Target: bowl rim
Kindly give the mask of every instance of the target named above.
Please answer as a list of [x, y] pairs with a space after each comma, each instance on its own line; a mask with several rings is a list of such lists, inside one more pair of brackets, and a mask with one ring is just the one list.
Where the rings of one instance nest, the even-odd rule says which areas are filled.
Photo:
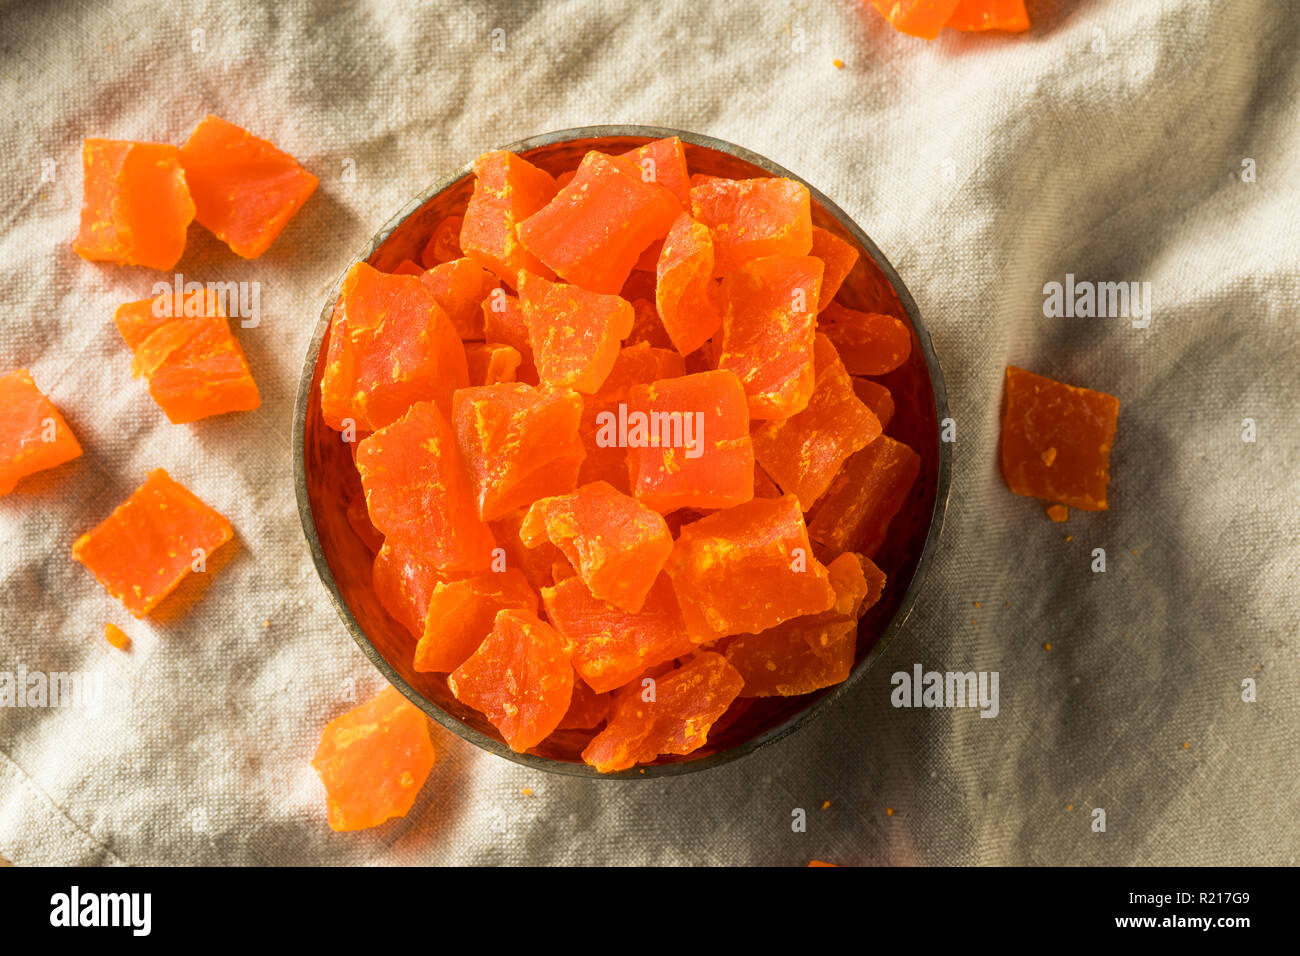
[[[938, 471], [935, 498], [926, 536], [914, 572], [896, 611], [866, 655], [854, 666], [848, 678], [781, 723], [733, 747], [695, 759], [640, 766], [613, 773], [601, 773], [584, 763], [572, 763], [534, 754], [514, 752], [502, 742], [459, 721], [406, 682], [375, 648], [344, 600], [322, 548], [310, 502], [306, 476], [306, 416], [320, 352], [345, 275], [354, 263], [368, 260], [407, 219], [431, 199], [473, 173], [473, 163], [468, 163], [406, 203], [384, 224], [360, 253], [352, 257], [331, 285], [322, 313], [311, 337], [296, 396], [291, 440], [298, 513], [315, 567], [335, 609], [357, 645], [374, 666], [415, 705], [447, 730], [488, 752], [533, 769], [589, 779], [623, 780], [675, 776], [709, 769], [737, 760], [785, 737], [823, 713], [861, 679], [910, 617], [940, 538], [950, 493], [951, 443], [940, 440], [941, 427], [936, 429]], [[517, 154], [574, 140], [624, 137], [654, 139], [677, 137], [686, 143], [727, 153], [780, 177], [805, 184], [814, 200], [864, 248], [892, 285], [920, 343], [931, 383], [938, 425], [948, 417], [947, 387], [931, 336], [906, 285], [866, 232], [836, 203], [801, 176], [744, 147], [708, 135], [666, 127], [634, 125], [596, 125], [555, 130], [522, 139], [501, 149]]]

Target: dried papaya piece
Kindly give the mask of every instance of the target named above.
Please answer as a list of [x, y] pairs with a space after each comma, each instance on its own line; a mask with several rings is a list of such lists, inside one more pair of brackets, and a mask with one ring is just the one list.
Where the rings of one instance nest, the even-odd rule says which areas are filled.
[[431, 291], [418, 277], [384, 274], [361, 261], [348, 270], [330, 327], [327, 360], [321, 383], [321, 411], [327, 425], [342, 432], [350, 419], [359, 431], [373, 431], [397, 421], [416, 401], [433, 400], [444, 417], [449, 414], [452, 392], [468, 385], [468, 370], [464, 347], [453, 325]]
[[114, 322], [133, 353], [132, 376], [146, 376], [151, 396], [172, 423], [185, 423], [228, 412], [250, 410], [260, 407], [260, 395], [246, 359], [215, 295], [204, 291], [192, 291], [178, 297], [170, 293], [153, 298], [123, 304], [115, 311]]
[[422, 635], [432, 594], [438, 584], [455, 578], [451, 575], [445, 575], [410, 545], [395, 538], [389, 536], [383, 540], [374, 560], [372, 570], [372, 586], [383, 608], [417, 639]]
[[817, 334], [814, 349], [815, 385], [811, 399], [803, 410], [787, 418], [763, 422], [752, 433], [755, 459], [784, 491], [796, 495], [806, 509], [825, 492], [847, 458], [876, 439], [881, 433], [880, 423], [873, 413], [857, 398], [849, 375], [830, 340], [824, 335]]
[[1001, 463], [1004, 479], [1012, 492], [1090, 511], [1106, 510], [1109, 457], [1115, 434], [1119, 402], [1113, 395], [1064, 384], [1016, 367], [1007, 367], [1001, 438]]
[[559, 549], [545, 541], [534, 547], [525, 546], [520, 538], [520, 529], [528, 508], [524, 506], [511, 511], [488, 524], [504, 553], [504, 567], [519, 569], [533, 588], [537, 590], [550, 585], [554, 580], [552, 572], [557, 563], [567, 566], [567, 562]]
[[522, 357], [517, 349], [509, 345], [494, 343], [470, 342], [465, 346], [469, 376], [469, 385], [476, 386], [497, 384], [515, 381], [517, 372], [522, 362]]
[[423, 276], [426, 270], [418, 263], [410, 259], [403, 259], [395, 268], [391, 270], [391, 274], [396, 275], [408, 275], [418, 277]]
[[812, 232], [811, 255], [821, 260], [824, 265], [823, 279], [819, 295], [818, 312], [822, 311], [833, 301], [836, 294], [860, 257], [855, 246], [830, 231], [814, 226]]
[[537, 388], [517, 382], [460, 389], [453, 398], [453, 419], [457, 444], [471, 479], [476, 513], [486, 521], [496, 520], [510, 511], [546, 496], [564, 494], [574, 489], [584, 452], [579, 432], [583, 405], [580, 394], [568, 389]]
[[496, 276], [469, 257], [463, 257], [420, 271], [421, 279], [450, 319], [460, 338], [465, 341], [482, 341], [485, 336], [482, 303], [500, 286]]
[[493, 628], [475, 652], [448, 677], [448, 685], [457, 699], [485, 715], [513, 751], [521, 753], [537, 745], [555, 730], [567, 712], [571, 702], [574, 679], [570, 645], [554, 628], [527, 611], [506, 609], [497, 613]]
[[[712, 236], [714, 256], [714, 275], [720, 277], [754, 259], [778, 255], [799, 257], [809, 255], [812, 243], [811, 205], [809, 191], [803, 184], [785, 178], [761, 178], [741, 180], [696, 175], [691, 178], [691, 211], [693, 218], [708, 227]], [[814, 308], [818, 297], [814, 294], [811, 302]]]
[[684, 208], [690, 208], [690, 180], [683, 143], [677, 136], [653, 141], [623, 153], [622, 156], [631, 160], [635, 163], [643, 181], [654, 182], [672, 191]]
[[630, 484], [636, 499], [663, 514], [680, 508], [721, 508], [739, 504], [752, 498], [754, 461], [746, 397], [739, 379], [729, 370], [721, 369], [635, 386], [630, 390], [624, 412], [610, 413], [598, 421], [598, 440], [605, 444], [617, 443], [620, 437], [627, 446]]
[[174, 145], [89, 138], [83, 141], [83, 198], [79, 232], [72, 246], [83, 259], [163, 269], [172, 269], [183, 255], [188, 227], [195, 216], [195, 208], [181, 163], [180, 151]]
[[833, 302], [821, 314], [818, 327], [835, 345], [847, 369], [854, 375], [883, 375], [901, 366], [910, 354], [912, 344], [910, 331], [903, 322], [892, 316], [849, 309]]
[[596, 482], [579, 487], [571, 494], [540, 499], [532, 504], [521, 525], [520, 538], [529, 548], [548, 540], [560, 549], [595, 597], [632, 613], [639, 612], [674, 544], [662, 515], [604, 482]]
[[17, 369], [0, 379], [0, 496], [12, 492], [19, 481], [29, 475], [57, 466], [81, 456], [82, 447], [59, 411], [37, 387], [27, 369]]
[[519, 224], [518, 235], [524, 247], [568, 282], [594, 292], [618, 295], [644, 249], [653, 241], [664, 238], [682, 206], [670, 190], [654, 181], [643, 181], [640, 168], [629, 159], [591, 151], [584, 156], [572, 180], [554, 196], [553, 201]]
[[444, 219], [436, 226], [421, 254], [421, 263], [425, 269], [431, 269], [440, 264], [462, 258], [464, 254], [460, 246], [460, 234], [464, 221], [462, 216], [452, 216]]
[[519, 296], [539, 376], [543, 382], [589, 394], [597, 391], [612, 368], [623, 338], [631, 332], [634, 317], [631, 305], [619, 296], [592, 292], [575, 285], [554, 282], [521, 270], [518, 279]]
[[743, 383], [751, 419], [781, 419], [802, 411], [811, 397], [815, 382], [813, 354], [817, 320], [816, 310], [823, 268], [821, 261], [812, 257], [777, 255], [754, 259], [731, 271], [723, 281], [721, 294], [725, 305], [717, 367], [733, 371]]
[[596, 693], [582, 679], [575, 677], [573, 685], [573, 692], [569, 708], [557, 727], [558, 730], [573, 729], [594, 729], [605, 721], [612, 705], [612, 695], [608, 693]]
[[687, 631], [672, 585], [667, 576], [659, 575], [638, 612], [631, 612], [595, 597], [579, 576], [563, 578], [541, 592], [548, 618], [572, 644], [574, 669], [597, 692], [611, 691], [626, 684], [650, 667], [690, 653], [696, 647]]
[[499, 288], [487, 296], [481, 304], [484, 323], [484, 338], [486, 342], [512, 346], [521, 355], [521, 363], [516, 372], [515, 380], [534, 385], [539, 384], [531, 342], [522, 307], [517, 297], [507, 294]]
[[1012, 32], [1026, 31], [1030, 25], [1024, 0], [959, 0], [945, 25], [949, 28], [964, 31], [1002, 30]]
[[477, 260], [513, 289], [520, 268], [549, 277], [551, 271], [521, 244], [516, 230], [518, 225], [548, 204], [556, 194], [557, 186], [551, 175], [508, 151], [494, 151], [482, 155], [474, 162], [475, 186], [464, 215], [459, 240], [465, 255]]
[[602, 480], [624, 493], [630, 493], [627, 448], [618, 442], [603, 443], [598, 437], [600, 433], [597, 421], [603, 413], [618, 415], [618, 405], [626, 402], [632, 386], [684, 375], [685, 367], [681, 355], [673, 350], [654, 347], [643, 341], [622, 348], [606, 380], [595, 394], [583, 397], [584, 411], [580, 431], [586, 454], [579, 473], [580, 485]]
[[430, 597], [423, 633], [415, 650], [414, 670], [429, 672], [451, 672], [461, 665], [480, 645], [492, 629], [498, 610], [512, 609], [537, 613], [537, 595], [521, 570], [507, 567], [503, 572], [492, 571], [436, 585]]
[[326, 789], [329, 824], [334, 831], [354, 831], [377, 826], [391, 818], [406, 816], [435, 764], [436, 755], [429, 732], [428, 718], [395, 688], [389, 685], [371, 700], [327, 723], [311, 763]]
[[495, 542], [489, 528], [479, 517], [475, 504], [474, 488], [470, 482], [450, 424], [431, 401], [416, 402], [402, 417], [358, 442], [356, 464], [366, 496], [371, 520], [379, 532], [404, 540], [442, 572], [483, 570], [490, 564]]
[[233, 529], [226, 519], [169, 476], [165, 470], [158, 469], [148, 474], [146, 481], [99, 525], [77, 539], [72, 548], [73, 557], [87, 567], [111, 595], [120, 600], [131, 614], [140, 619], [154, 609], [196, 567], [206, 568], [207, 557], [233, 538]]
[[885, 435], [881, 436], [849, 458], [813, 510], [808, 527], [812, 540], [837, 551], [855, 551], [872, 558], [884, 542], [890, 523], [906, 500], [920, 470], [920, 456], [909, 447]]
[[686, 355], [701, 347], [718, 331], [722, 322], [722, 307], [720, 291], [712, 279], [714, 262], [713, 244], [708, 227], [683, 213], [673, 224], [665, 240], [657, 265], [656, 305], [658, 314], [673, 345], [681, 354]]
[[296, 160], [267, 141], [230, 122], [209, 114], [202, 119], [178, 153], [196, 210], [195, 219], [244, 259], [255, 259], [266, 251], [318, 186], [318, 178], [303, 168]]
[[792, 696], [809, 693], [841, 682], [849, 677], [856, 655], [857, 620], [863, 609], [877, 600], [883, 588], [883, 574], [870, 561], [846, 551], [827, 565], [828, 577], [835, 592], [835, 603], [825, 612], [791, 619], [757, 634], [744, 634], [729, 640], [722, 650], [728, 660], [741, 674], [745, 682], [741, 695], [745, 697]]
[[630, 688], [636, 692], [617, 695], [605, 727], [582, 752], [584, 761], [603, 773], [618, 771], [655, 760], [661, 754], [686, 755], [703, 746], [713, 725], [737, 697], [743, 685], [743, 679], [721, 654], [702, 652], [692, 657], [685, 665], [656, 678], [653, 700], [646, 700], [639, 687]]
[[945, 25], [956, 9], [961, 0], [869, 0], [875, 8], [898, 31], [909, 35], [926, 39], [934, 39]]
[[789, 494], [777, 499], [759, 498], [706, 516], [682, 527], [664, 570], [671, 578], [689, 630], [697, 640], [708, 640], [739, 633], [756, 633], [794, 617], [826, 611], [836, 599], [825, 567], [814, 557], [798, 499]]
[[895, 405], [892, 395], [886, 387], [869, 379], [854, 377], [852, 381], [854, 391], [860, 401], [868, 407], [880, 422], [882, 430], [887, 428], [895, 413]]

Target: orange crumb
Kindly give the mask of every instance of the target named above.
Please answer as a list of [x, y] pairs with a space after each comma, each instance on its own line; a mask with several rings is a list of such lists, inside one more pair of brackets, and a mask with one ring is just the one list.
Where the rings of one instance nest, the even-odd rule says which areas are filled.
[[1065, 539], [1066, 543], [1070, 543], [1073, 539], [1073, 535], [1068, 535]]
[[1189, 743], [1184, 741], [1183, 745], [1183, 749], [1185, 750], [1189, 749]]
[[1057, 523], [1064, 522], [1068, 519], [1068, 507], [1061, 504], [1052, 504], [1045, 509], [1048, 516], [1052, 521]]
[[1044, 646], [1045, 651], [1051, 652], [1052, 648], [1052, 644], [1049, 642], [1045, 642], [1043, 646]]
[[265, 619], [263, 623], [263, 626], [269, 628], [270, 624], [270, 623], [269, 619]]
[[523, 796], [530, 796], [533, 792], [531, 788], [523, 788], [521, 792]]
[[1067, 811], [1071, 811], [1073, 810], [1073, 806], [1074, 805], [1070, 804], [1066, 807]]
[[1131, 549], [1131, 552], [1134, 556], [1138, 556], [1139, 553], [1137, 549]]
[[822, 809], [824, 810], [829, 808], [831, 804], [831, 801], [827, 800], [822, 803]]
[[886, 810], [887, 815], [892, 817], [894, 813], [894, 811], [892, 807], [887, 807]]
[[1041, 458], [1046, 466], [1051, 467], [1057, 455], [1057, 451], [1054, 447], [1050, 447], [1045, 451], [1041, 453]]
[[124, 650], [130, 645], [131, 641], [128, 635], [117, 626], [111, 622], [105, 624], [105, 634], [106, 638], [111, 645], [120, 650]]
[[976, 609], [981, 609], [982, 607], [981, 603], [978, 601], [974, 601], [973, 604]]
[[844, 63], [841, 59], [835, 58], [832, 62], [834, 67], [837, 69], [843, 69]]
[[838, 864], [815, 860], [809, 860], [808, 867], [838, 867]]

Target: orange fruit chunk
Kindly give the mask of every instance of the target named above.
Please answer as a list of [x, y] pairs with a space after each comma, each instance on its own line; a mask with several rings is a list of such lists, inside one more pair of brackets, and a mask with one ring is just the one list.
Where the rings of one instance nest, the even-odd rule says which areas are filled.
[[629, 299], [633, 308], [634, 317], [632, 330], [624, 340], [625, 345], [644, 343], [656, 348], [665, 349], [674, 349], [673, 345], [654, 302], [645, 298]]
[[111, 622], [107, 622], [105, 626], [105, 638], [112, 646], [120, 650], [125, 650], [130, 646], [131, 641], [128, 635], [120, 628]]
[[442, 220], [434, 230], [421, 254], [421, 264], [428, 270], [440, 264], [461, 258], [464, 254], [460, 246], [460, 234], [464, 221], [462, 216], [452, 216]]
[[426, 270], [418, 263], [410, 259], [404, 259], [393, 269], [391, 274], [398, 275], [409, 275], [418, 277], [423, 276]]
[[517, 349], [509, 345], [494, 343], [471, 342], [465, 344], [470, 386], [489, 385], [515, 381], [517, 372], [522, 362], [522, 357]]
[[608, 693], [596, 693], [580, 678], [574, 677], [573, 692], [569, 708], [557, 727], [558, 730], [573, 729], [594, 729], [605, 721], [612, 705], [612, 696]]
[[37, 387], [27, 369], [17, 369], [0, 379], [0, 496], [12, 492], [19, 481], [26, 476], [51, 468], [76, 458], [83, 454], [81, 446], [60, 412]]
[[567, 712], [572, 698], [574, 675], [569, 644], [555, 629], [530, 612], [518, 610], [502, 610], [496, 616], [493, 628], [474, 653], [448, 677], [448, 685], [457, 699], [484, 714], [514, 752], [521, 753], [537, 745], [554, 731]]
[[210, 114], [203, 118], [178, 153], [196, 210], [195, 218], [240, 257], [253, 260], [265, 252], [317, 187], [319, 179], [274, 145], [227, 121]]
[[[739, 504], [752, 498], [754, 460], [745, 393], [735, 373], [724, 369], [663, 380], [632, 387], [627, 398], [626, 437], [630, 484], [636, 499], [663, 514], [681, 508], [722, 508]], [[601, 425], [607, 443], [615, 440], [620, 429], [607, 417]]]
[[568, 577], [541, 591], [548, 618], [573, 645], [573, 668], [593, 690], [604, 693], [623, 686], [650, 667], [690, 653], [696, 648], [688, 633], [670, 581], [665, 575], [659, 575], [638, 612], [630, 612], [595, 597], [580, 577]]
[[920, 456], [909, 447], [885, 435], [881, 436], [849, 458], [813, 510], [808, 529], [813, 540], [837, 551], [855, 551], [870, 557], [874, 556], [884, 542], [890, 522], [906, 500], [920, 470]]
[[824, 265], [823, 278], [818, 301], [818, 312], [824, 310], [832, 301], [859, 258], [859, 253], [852, 244], [827, 230], [814, 226], [812, 230], [812, 241], [810, 255], [821, 260]]
[[1119, 408], [1118, 399], [1108, 394], [1065, 384], [1013, 367], [1007, 367], [1001, 435], [1001, 469], [1010, 491], [1089, 511], [1106, 510], [1109, 456], [1114, 439]]
[[172, 269], [183, 255], [188, 227], [195, 216], [195, 209], [181, 164], [180, 151], [173, 145], [92, 138], [83, 141], [83, 197], [79, 232], [72, 246], [83, 259], [163, 269]]
[[632, 306], [619, 296], [592, 292], [575, 285], [553, 282], [522, 269], [518, 278], [519, 296], [539, 377], [544, 382], [590, 394], [597, 391], [612, 368], [622, 341], [632, 330], [634, 316]]
[[[803, 184], [783, 178], [763, 178], [739, 180], [697, 175], [691, 178], [691, 211], [694, 218], [709, 228], [712, 236], [714, 256], [714, 275], [720, 277], [754, 259], [776, 255], [804, 257], [811, 251], [812, 237], [810, 194]], [[811, 303], [815, 306], [818, 296], [814, 293]]]
[[[793, 696], [809, 693], [844, 681], [852, 670], [856, 652], [857, 620], [873, 589], [864, 572], [864, 561], [851, 552], [844, 552], [827, 566], [829, 580], [835, 592], [835, 603], [825, 612], [791, 619], [757, 634], [741, 635], [727, 642], [723, 653], [744, 679], [741, 697]], [[880, 596], [878, 587], [871, 603]]]
[[821, 314], [818, 326], [834, 343], [847, 369], [854, 375], [883, 375], [901, 366], [910, 354], [912, 344], [909, 329], [903, 322], [892, 316], [849, 309], [833, 302]]
[[432, 292], [418, 277], [382, 273], [360, 261], [346, 275], [330, 328], [327, 361], [320, 386], [322, 416], [330, 427], [342, 431], [350, 418], [359, 431], [373, 431], [394, 422], [416, 402], [433, 399], [444, 416], [449, 414], [452, 392], [468, 385], [468, 369], [462, 341]]
[[393, 817], [406, 816], [431, 772], [436, 756], [430, 736], [427, 716], [390, 685], [371, 700], [327, 723], [311, 763], [326, 789], [329, 826], [336, 831], [352, 831], [375, 827]]
[[960, 0], [945, 25], [949, 28], [964, 31], [1004, 30], [1014, 32], [1021, 32], [1028, 29], [1030, 25], [1024, 0]]
[[526, 547], [520, 539], [520, 529], [527, 510], [527, 505], [513, 510], [489, 523], [498, 544], [505, 552], [505, 566], [520, 570], [533, 588], [537, 590], [550, 585], [554, 580], [552, 572], [557, 563], [567, 567], [567, 562], [559, 549], [546, 542], [539, 543], [536, 547]]
[[358, 442], [356, 464], [365, 493], [372, 524], [382, 533], [402, 539], [442, 572], [483, 570], [489, 565], [495, 544], [491, 531], [479, 518], [474, 505], [474, 493], [450, 425], [431, 401], [414, 403], [404, 416]]
[[554, 179], [547, 173], [518, 156], [506, 151], [494, 151], [482, 155], [474, 162], [475, 186], [464, 215], [459, 240], [465, 255], [475, 259], [513, 289], [520, 268], [550, 277], [551, 271], [520, 243], [517, 226], [549, 203], [556, 194], [557, 187]]
[[617, 416], [619, 403], [626, 403], [632, 386], [684, 375], [685, 367], [682, 358], [676, 351], [653, 347], [645, 342], [638, 342], [621, 349], [609, 374], [597, 393], [583, 397], [584, 411], [580, 429], [586, 455], [579, 472], [580, 485], [602, 480], [624, 493], [631, 493], [628, 471], [628, 448], [616, 442], [604, 444], [598, 441], [599, 429], [596, 422], [603, 412]]
[[776, 255], [752, 260], [730, 272], [722, 282], [722, 295], [725, 305], [717, 367], [732, 370], [741, 379], [748, 402], [751, 419], [781, 419], [802, 411], [810, 399], [816, 381], [813, 356], [817, 317], [816, 309], [823, 267], [821, 261], [812, 257]]
[[898, 31], [909, 35], [927, 39], [934, 39], [947, 22], [959, 4], [959, 0], [869, 0], [875, 8]]
[[573, 178], [550, 203], [519, 224], [518, 235], [525, 248], [567, 281], [594, 292], [618, 295], [642, 252], [652, 241], [665, 237], [682, 207], [672, 192], [657, 183], [643, 181], [640, 168], [629, 159], [591, 151], [585, 155]]
[[73, 557], [89, 569], [109, 593], [122, 602], [132, 615], [140, 619], [151, 611], [197, 566], [204, 567], [209, 556], [233, 537], [231, 523], [170, 477], [164, 469], [150, 472], [145, 482], [98, 526], [79, 537], [72, 547]]
[[847, 458], [876, 439], [882, 433], [878, 418], [856, 397], [850, 377], [829, 339], [818, 333], [814, 348], [815, 384], [811, 399], [804, 409], [788, 418], [763, 422], [752, 433], [755, 459], [784, 491], [795, 494], [806, 509], [824, 493]]
[[172, 423], [186, 423], [229, 412], [260, 408], [260, 395], [245, 357], [214, 294], [201, 291], [193, 291], [178, 298], [171, 294], [124, 304], [115, 311], [114, 322], [133, 353], [132, 376], [146, 376], [151, 396]]
[[496, 290], [483, 300], [481, 307], [484, 319], [484, 338], [486, 342], [512, 346], [521, 355], [521, 363], [516, 373], [516, 380], [530, 384], [538, 384], [534, 355], [524, 313], [518, 298], [507, 294], [502, 290]]
[[686, 755], [706, 744], [709, 731], [739, 694], [744, 680], [721, 654], [702, 652], [694, 656], [682, 667], [655, 678], [653, 701], [644, 700], [646, 693], [639, 685], [630, 685], [627, 692], [616, 695], [606, 726], [582, 752], [584, 761], [603, 773], [618, 771], [655, 760], [661, 754]]
[[414, 668], [418, 671], [451, 672], [461, 665], [480, 645], [493, 628], [496, 615], [499, 610], [514, 609], [537, 613], [537, 596], [522, 572], [514, 567], [501, 572], [491, 571], [454, 581], [436, 584], [430, 599], [423, 632], [415, 651]]
[[664, 571], [671, 577], [688, 629], [697, 640], [709, 640], [739, 633], [757, 633], [788, 619], [827, 610], [836, 598], [825, 567], [814, 557], [798, 499], [791, 493], [777, 499], [759, 498], [706, 516], [682, 527]]
[[673, 540], [660, 514], [603, 481], [580, 486], [571, 494], [540, 499], [532, 504], [521, 525], [520, 538], [530, 548], [546, 540], [558, 547], [596, 598], [633, 613], [639, 612], [673, 546]]
[[868, 407], [879, 421], [882, 429], [887, 428], [894, 415], [895, 404], [891, 394], [886, 387], [869, 379], [854, 377], [852, 381], [854, 391], [860, 401]]
[[721, 326], [722, 320], [720, 293], [712, 278], [714, 262], [713, 244], [708, 227], [683, 213], [673, 224], [665, 240], [656, 269], [657, 278], [656, 297], [657, 312], [674, 347], [683, 355], [691, 353], [708, 341]]
[[690, 181], [683, 144], [677, 136], [650, 142], [621, 154], [634, 162], [643, 180], [657, 183], [671, 191], [678, 199], [684, 208], [689, 208], [690, 198]]
[[465, 257], [437, 265], [420, 273], [422, 280], [449, 318], [461, 339], [467, 341], [484, 339], [484, 316], [482, 304], [500, 284], [495, 276], [471, 258]]
[[409, 545], [397, 539], [390, 537], [384, 539], [375, 557], [372, 570], [372, 586], [383, 608], [417, 639], [423, 634], [432, 593], [439, 584], [452, 579], [438, 571], [434, 565]]
[[518, 382], [460, 389], [453, 398], [453, 420], [458, 448], [469, 469], [477, 515], [489, 522], [542, 497], [567, 493], [576, 487], [577, 475], [584, 453], [578, 430], [583, 408], [580, 395], [573, 390], [532, 387]]

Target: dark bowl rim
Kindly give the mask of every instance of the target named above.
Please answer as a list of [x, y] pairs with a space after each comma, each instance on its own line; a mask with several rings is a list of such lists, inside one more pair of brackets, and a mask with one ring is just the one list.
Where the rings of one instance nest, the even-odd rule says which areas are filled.
[[[392, 216], [333, 282], [309, 346], [296, 397], [292, 435], [295, 489], [300, 519], [316, 570], [335, 608], [358, 647], [392, 685], [441, 726], [487, 752], [536, 770], [591, 779], [644, 779], [692, 773], [729, 763], [783, 738], [821, 714], [860, 680], [909, 618], [940, 537], [950, 493], [951, 447], [936, 434], [938, 469], [935, 500], [924, 545], [899, 607], [866, 655], [854, 667], [848, 678], [778, 725], [735, 746], [697, 759], [636, 767], [616, 773], [600, 773], [590, 766], [511, 750], [503, 742], [473, 729], [442, 709], [405, 681], [374, 647], [352, 613], [337, 586], [317, 533], [306, 482], [306, 415], [319, 356], [344, 276], [353, 263], [368, 260], [402, 223], [435, 196], [472, 174], [472, 162], [408, 202]], [[601, 125], [557, 130], [529, 137], [502, 148], [515, 154], [572, 140], [626, 137], [658, 139], [676, 136], [686, 143], [727, 153], [778, 176], [804, 183], [813, 198], [867, 251], [892, 285], [920, 342], [932, 386], [936, 421], [941, 426], [949, 411], [943, 373], [929, 333], [908, 288], [872, 240], [840, 206], [803, 178], [767, 158], [735, 144], [695, 132], [663, 127], [631, 125]]]

